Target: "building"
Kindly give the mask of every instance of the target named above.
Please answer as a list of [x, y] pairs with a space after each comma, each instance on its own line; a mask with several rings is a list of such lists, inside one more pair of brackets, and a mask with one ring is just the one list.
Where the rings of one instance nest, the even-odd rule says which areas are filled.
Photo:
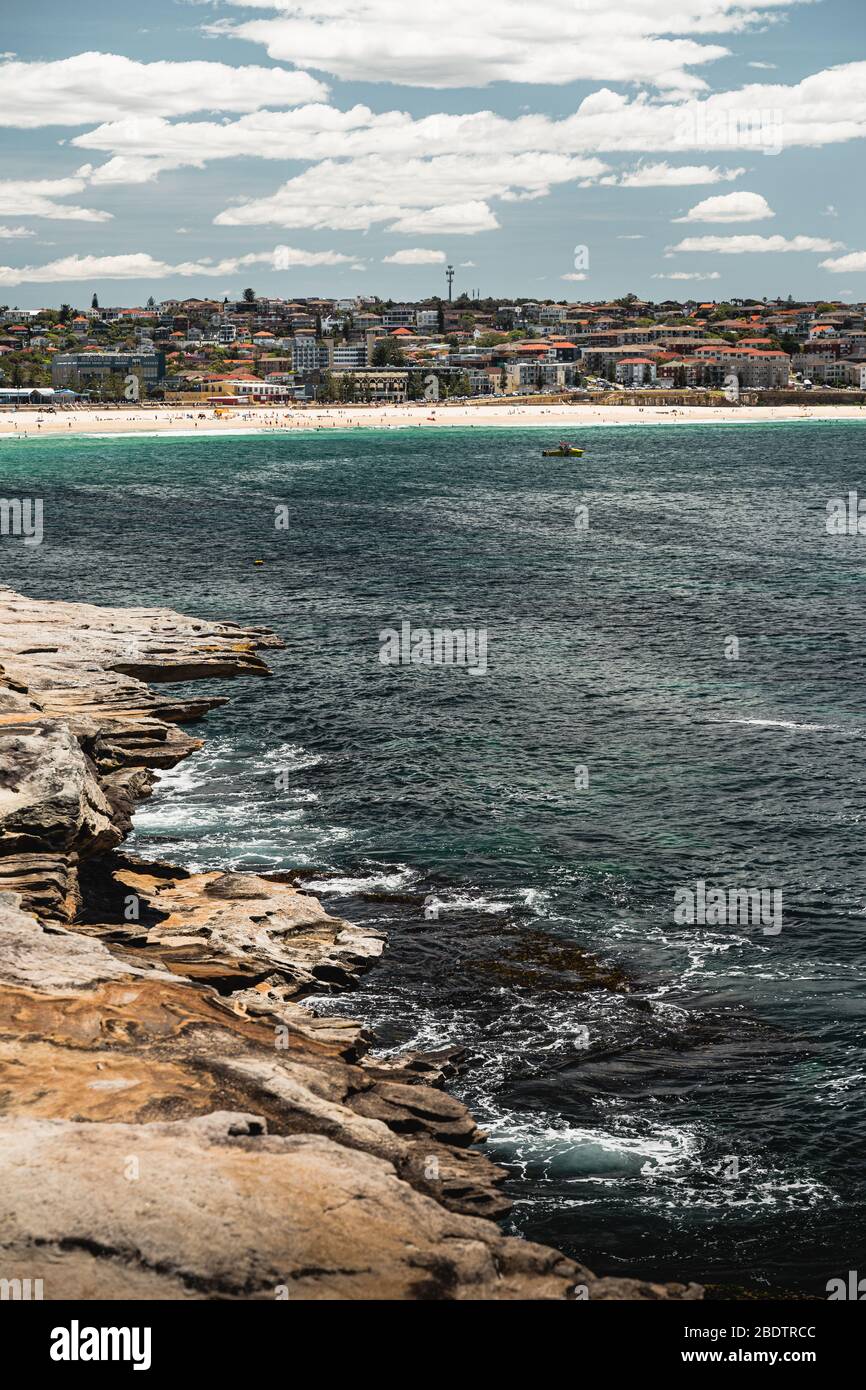
[[402, 403], [406, 400], [409, 372], [404, 369], [390, 369], [365, 368], [358, 370], [336, 369], [332, 375], [335, 383], [340, 383], [350, 377], [354, 384], [354, 395], [356, 400], [366, 402]]
[[358, 344], [328, 344], [329, 358], [329, 365], [331, 369], [338, 368], [362, 368], [368, 366], [368, 351], [366, 342]]
[[317, 371], [328, 367], [328, 348], [320, 346], [314, 337], [297, 337], [292, 339], [291, 349], [292, 357], [292, 370], [296, 373]]
[[9, 405], [28, 404], [47, 406], [71, 403], [78, 399], [77, 393], [71, 390], [42, 387], [23, 386], [15, 388], [0, 388], [0, 407]]
[[416, 311], [413, 306], [402, 305], [383, 310], [382, 319], [382, 325], [387, 330], [402, 327], [411, 328], [415, 326], [416, 318]]
[[655, 383], [657, 372], [656, 363], [652, 358], [639, 356], [630, 356], [621, 358], [615, 366], [615, 379], [618, 384], [636, 387]]
[[144, 394], [159, 387], [165, 378], [165, 355], [162, 351], [122, 352], [92, 350], [73, 353], [58, 353], [51, 362], [52, 384], [56, 387], [69, 387], [82, 390], [96, 389], [107, 384], [111, 378], [125, 378], [130, 375], [138, 376], [140, 393]]

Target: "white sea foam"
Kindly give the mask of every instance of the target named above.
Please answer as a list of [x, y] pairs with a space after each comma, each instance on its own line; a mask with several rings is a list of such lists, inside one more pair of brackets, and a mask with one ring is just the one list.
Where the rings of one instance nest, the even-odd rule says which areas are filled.
[[409, 866], [401, 865], [396, 868], [354, 876], [313, 879], [306, 881], [303, 888], [322, 895], [334, 895], [347, 896], [360, 893], [377, 891], [386, 892], [396, 892], [406, 888], [419, 878], [418, 872]]
[[751, 718], [733, 718], [729, 720], [713, 720], [713, 722], [746, 726], [777, 728], [794, 731], [807, 732], [819, 732], [823, 731], [838, 732], [845, 732], [860, 734], [861, 730], [846, 730], [837, 725], [813, 723], [799, 723], [795, 721], [773, 719]]

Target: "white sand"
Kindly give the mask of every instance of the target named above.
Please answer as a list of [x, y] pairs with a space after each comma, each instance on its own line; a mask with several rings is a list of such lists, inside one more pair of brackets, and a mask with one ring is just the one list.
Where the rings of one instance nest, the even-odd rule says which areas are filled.
[[154, 433], [195, 434], [336, 430], [363, 428], [463, 428], [536, 427], [549, 429], [554, 444], [562, 437], [574, 441], [586, 427], [658, 424], [716, 424], [813, 420], [866, 420], [866, 405], [813, 406], [806, 403], [781, 407], [725, 406], [618, 406], [581, 403], [552, 405], [514, 404], [501, 400], [487, 404], [360, 406], [231, 408], [228, 414], [218, 418], [212, 408], [170, 406], [117, 408], [97, 407], [50, 412], [33, 408], [0, 412], [0, 438], [34, 438], [46, 435]]

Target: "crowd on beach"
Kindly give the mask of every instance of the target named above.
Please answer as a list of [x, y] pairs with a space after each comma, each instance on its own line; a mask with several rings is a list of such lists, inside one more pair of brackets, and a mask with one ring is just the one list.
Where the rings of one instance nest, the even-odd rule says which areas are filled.
[[739, 421], [788, 421], [802, 419], [866, 419], [866, 406], [816, 406], [805, 404], [771, 407], [642, 406], [614, 407], [598, 404], [517, 404], [501, 401], [484, 405], [411, 403], [374, 406], [304, 406], [188, 409], [169, 406], [110, 408], [89, 406], [49, 410], [35, 408], [0, 411], [0, 437], [28, 439], [45, 434], [90, 433], [147, 433], [155, 430], [194, 433], [198, 430], [208, 433], [301, 431], [306, 432], [371, 428], [490, 427], [620, 425], [630, 423], [731, 423]]

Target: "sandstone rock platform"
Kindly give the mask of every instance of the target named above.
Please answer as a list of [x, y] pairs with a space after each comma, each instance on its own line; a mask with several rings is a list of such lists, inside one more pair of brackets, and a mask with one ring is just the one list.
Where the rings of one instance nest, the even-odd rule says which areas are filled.
[[4, 1278], [42, 1279], [47, 1299], [526, 1299], [698, 1299], [701, 1288], [599, 1278], [554, 1250], [502, 1234], [495, 1221], [507, 1213], [502, 1172], [484, 1157], [473, 1117], [445, 1088], [458, 1054], [410, 1055], [386, 1064], [368, 1057], [371, 1038], [361, 1023], [312, 1015], [303, 997], [351, 987], [385, 949], [381, 932], [340, 920], [280, 876], [198, 872], [137, 859], [121, 850], [136, 804], [152, 792], [156, 775], [202, 746], [184, 729], [222, 701], [153, 692], [150, 684], [269, 674], [259, 651], [280, 644], [271, 631], [195, 620], [164, 609], [119, 609], [37, 601], [0, 589], [0, 1272]]

